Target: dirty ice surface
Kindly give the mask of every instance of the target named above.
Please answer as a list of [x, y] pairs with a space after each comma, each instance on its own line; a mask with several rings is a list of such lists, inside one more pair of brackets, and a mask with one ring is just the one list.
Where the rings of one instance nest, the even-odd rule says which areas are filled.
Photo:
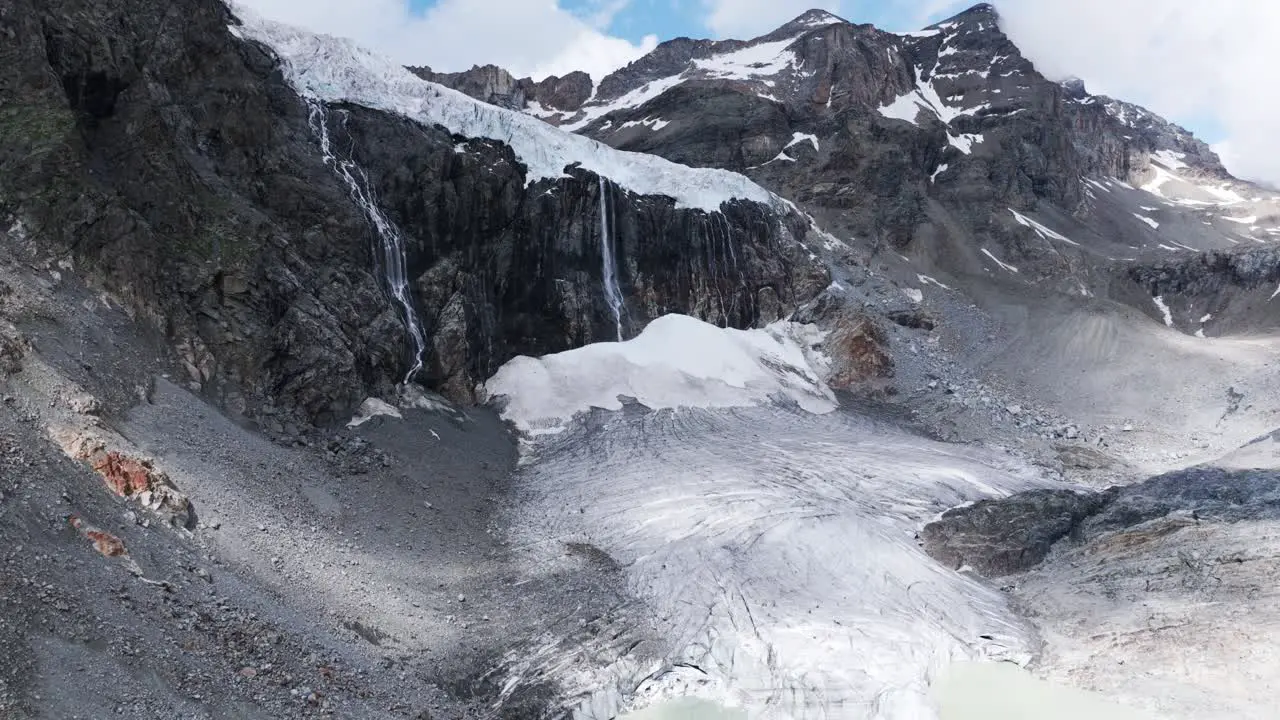
[[[560, 434], [542, 435], [524, 456], [518, 483], [523, 504], [512, 532], [521, 547], [549, 549], [567, 541], [589, 544], [612, 557], [651, 616], [635, 620], [653, 627], [674, 649], [657, 664], [620, 662], [605, 668], [588, 685], [601, 689], [576, 716], [605, 720], [612, 712], [689, 696], [756, 717], [906, 719], [937, 718], [929, 690], [932, 680], [954, 661], [989, 659], [1027, 660], [1034, 645], [1026, 629], [1013, 619], [1000, 592], [928, 559], [916, 543], [915, 532], [942, 511], [969, 501], [1047, 485], [1030, 466], [996, 451], [941, 443], [848, 409], [806, 411], [793, 391], [823, 369], [802, 362], [819, 357], [764, 334], [743, 336], [685, 318], [667, 322], [702, 344], [655, 342], [604, 343], [546, 358], [511, 361], [490, 385], [501, 387], [518, 422], [579, 413]], [[638, 387], [661, 387], [653, 410], [605, 396], [636, 395]], [[581, 393], [565, 397], [568, 377], [578, 378]], [[687, 372], [690, 351], [702, 358], [699, 372]], [[697, 407], [681, 407], [679, 388]], [[736, 401], [706, 405], [708, 395]], [[788, 388], [781, 377], [791, 376], [798, 385]], [[658, 324], [659, 338], [673, 331]]]

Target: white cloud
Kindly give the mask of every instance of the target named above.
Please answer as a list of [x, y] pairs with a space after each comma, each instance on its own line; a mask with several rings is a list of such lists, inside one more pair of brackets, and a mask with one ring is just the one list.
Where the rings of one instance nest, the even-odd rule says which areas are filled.
[[536, 78], [584, 69], [596, 79], [654, 49], [658, 38], [649, 35], [638, 45], [602, 31], [627, 3], [623, 0], [596, 3], [589, 17], [582, 18], [560, 7], [558, 0], [442, 0], [423, 14], [411, 13], [405, 0], [240, 0], [243, 4], [271, 18], [304, 27], [313, 31], [351, 38], [404, 64], [427, 65], [438, 71], [459, 71], [476, 64], [495, 64], [510, 70], [516, 77], [530, 75]]
[[1280, 182], [1280, 94], [1275, 89], [1280, 60], [1280, 3], [1263, 0], [1037, 0], [1007, 0], [997, 3], [1007, 32], [1044, 74], [1054, 78], [1074, 74], [1084, 79], [1092, 92], [1112, 95], [1144, 106], [1168, 118], [1210, 118], [1224, 130], [1224, 162], [1237, 176]]

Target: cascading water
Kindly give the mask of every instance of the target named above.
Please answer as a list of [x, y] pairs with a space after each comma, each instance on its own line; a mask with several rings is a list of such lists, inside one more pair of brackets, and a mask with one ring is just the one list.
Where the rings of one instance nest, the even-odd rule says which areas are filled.
[[624, 300], [617, 280], [617, 268], [610, 236], [608, 193], [607, 182], [602, 175], [599, 179], [601, 223], [601, 246], [602, 252], [604, 296], [615, 320], [616, 334], [618, 342], [623, 341], [622, 315]]
[[338, 158], [332, 151], [325, 107], [320, 101], [309, 101], [309, 125], [319, 141], [323, 159], [346, 185], [352, 200], [362, 209], [374, 229], [379, 241], [374, 253], [375, 262], [390, 295], [400, 308], [402, 317], [413, 348], [413, 361], [403, 381], [409, 383], [423, 367], [423, 357], [426, 347], [425, 333], [413, 303], [407, 273], [407, 259], [404, 241], [398, 229], [379, 208], [365, 173], [353, 160]]

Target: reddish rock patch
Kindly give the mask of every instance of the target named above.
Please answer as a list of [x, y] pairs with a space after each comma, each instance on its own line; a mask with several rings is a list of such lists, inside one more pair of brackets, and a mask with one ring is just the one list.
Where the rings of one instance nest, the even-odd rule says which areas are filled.
[[138, 458], [115, 450], [108, 451], [101, 439], [88, 434], [69, 432], [56, 436], [60, 444], [70, 456], [88, 463], [103, 479], [108, 488], [116, 495], [139, 503], [174, 527], [190, 528], [194, 520], [194, 514], [189, 499], [174, 486], [167, 474], [157, 469], [151, 460]]
[[86, 524], [76, 515], [72, 515], [69, 519], [70, 524], [84, 537], [90, 541], [98, 552], [107, 557], [119, 557], [127, 554], [123, 542], [117, 537]]
[[884, 330], [867, 316], [856, 316], [841, 319], [828, 342], [828, 348], [834, 361], [832, 375], [828, 382], [835, 389], [848, 389], [867, 382], [891, 378], [894, 373], [894, 360], [887, 350], [888, 338]]
[[99, 473], [113, 492], [123, 497], [127, 497], [154, 490], [157, 486], [168, 484], [158, 474], [149, 461], [132, 458], [115, 451], [96, 453], [90, 460], [93, 469]]

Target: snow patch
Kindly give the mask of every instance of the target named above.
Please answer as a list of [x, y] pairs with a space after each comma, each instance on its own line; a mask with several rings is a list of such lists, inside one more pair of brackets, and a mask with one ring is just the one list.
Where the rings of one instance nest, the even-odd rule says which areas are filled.
[[1217, 198], [1224, 204], [1231, 204], [1244, 203], [1246, 199], [1228, 186], [1224, 184], [1219, 186], [1212, 186], [1206, 185], [1200, 187], [1204, 190]]
[[1222, 219], [1229, 222], [1252, 226], [1257, 222], [1257, 216], [1249, 216], [1241, 218], [1230, 217], [1222, 216]]
[[1002, 268], [1010, 272], [1015, 273], [1019, 273], [1019, 269], [1002, 261], [988, 250], [982, 247], [981, 252], [996, 263]]
[[578, 131], [597, 119], [614, 111], [639, 107], [686, 81], [680, 74], [651, 81], [608, 103], [584, 106], [577, 120], [560, 126], [565, 131]]
[[880, 114], [886, 118], [904, 120], [918, 126], [916, 119], [920, 111], [926, 107], [917, 93], [913, 92], [897, 98], [891, 102], [879, 108]]
[[929, 276], [922, 274], [918, 274], [917, 278], [922, 284], [929, 285], [931, 284], [949, 292], [952, 288]]
[[784, 148], [789, 148], [802, 142], [806, 141], [810, 142], [816, 151], [820, 150], [819, 141], [816, 135], [803, 133], [799, 132], [795, 132], [790, 142]]
[[644, 120], [624, 122], [618, 129], [619, 130], [632, 127], [641, 126], [647, 127], [653, 131], [658, 131], [669, 125], [670, 121], [658, 118], [645, 118]]
[[652, 321], [639, 335], [630, 341], [598, 343], [541, 358], [518, 357], [505, 364], [485, 386], [490, 397], [506, 396], [502, 415], [529, 435], [556, 430], [578, 413], [595, 408], [618, 410], [623, 406], [618, 396], [632, 397], [651, 409], [686, 407], [718, 408], [763, 405], [778, 396], [788, 397], [810, 413], [828, 413], [837, 407], [834, 397], [798, 339], [816, 328], [781, 322], [760, 330], [723, 329], [688, 316], [671, 314]]
[[401, 410], [378, 398], [368, 398], [361, 405], [354, 416], [347, 424], [347, 428], [357, 428], [376, 417], [383, 416], [399, 419], [404, 419]]
[[1009, 208], [1015, 219], [1019, 224], [1031, 228], [1043, 239], [1054, 239], [1062, 241], [1074, 246], [1079, 246], [1078, 243], [1034, 220], [1021, 214], [1015, 210]]
[[814, 13], [814, 14], [803, 22], [797, 25], [809, 28], [824, 27], [835, 24], [842, 24], [847, 21], [829, 12]]
[[[951, 107], [945, 104], [930, 81], [918, 81], [912, 90], [879, 108], [879, 112], [885, 117], [903, 120], [916, 124], [916, 118], [920, 110], [928, 110], [944, 123], [948, 124], [957, 117], [971, 114], [976, 110], [964, 110]], [[917, 66], [916, 75], [919, 79], [924, 77], [923, 72]], [[982, 136], [971, 136], [980, 142]]]
[[935, 182], [937, 177], [941, 174], [949, 169], [949, 165], [944, 163], [938, 166], [933, 172], [930, 177], [930, 181], [931, 183]]
[[904, 288], [903, 292], [913, 303], [918, 304], [923, 302], [924, 296], [922, 290], [913, 288]]
[[967, 134], [951, 135], [949, 132], [948, 137], [949, 143], [966, 155], [971, 154], [973, 145], [980, 144], [985, 140], [983, 134]]
[[727, 79], [750, 79], [758, 77], [776, 75], [793, 66], [797, 57], [787, 48], [797, 40], [799, 36], [791, 38], [749, 46], [727, 53], [693, 61], [694, 66], [710, 73], [717, 77]]
[[1109, 193], [1114, 192], [1108, 186], [1094, 179], [1090, 178], [1085, 178], [1084, 182], [1096, 188], [1105, 192]]
[[1171, 170], [1176, 171], [1189, 166], [1182, 160], [1186, 157], [1185, 153], [1176, 152], [1168, 150], [1159, 150], [1152, 155], [1156, 160]]
[[1165, 325], [1169, 327], [1174, 327], [1174, 322], [1173, 317], [1170, 309], [1164, 301], [1161, 295], [1153, 297], [1153, 302], [1160, 311], [1162, 315]]
[[1148, 225], [1153, 229], [1157, 229], [1160, 227], [1160, 223], [1150, 218], [1141, 215], [1136, 213], [1131, 213], [1134, 217]]

